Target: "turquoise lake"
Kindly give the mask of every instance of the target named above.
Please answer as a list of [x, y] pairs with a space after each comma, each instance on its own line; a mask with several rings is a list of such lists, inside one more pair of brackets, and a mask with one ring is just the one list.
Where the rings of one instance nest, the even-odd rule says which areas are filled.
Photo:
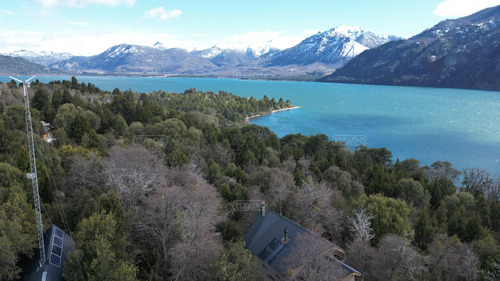
[[[500, 92], [470, 90], [361, 85], [306, 82], [253, 81], [243, 80], [196, 78], [141, 78], [119, 77], [85, 77], [77, 77], [79, 82], [92, 82], [103, 90], [126, 89], [146, 93], [155, 90], [182, 92], [186, 89], [193, 88], [204, 91], [226, 91], [240, 96], [262, 98], [265, 94], [269, 97], [288, 99], [301, 108], [272, 114], [251, 120], [251, 123], [269, 127], [280, 137], [292, 133], [299, 133], [310, 135], [322, 133], [335, 140], [344, 138], [353, 144], [364, 143], [369, 147], [386, 147], [393, 153], [394, 159], [416, 158], [424, 165], [429, 165], [436, 161], [450, 161], [456, 169], [471, 168], [482, 168], [495, 175], [500, 175]], [[65, 79], [69, 81], [71, 77], [43, 76], [37, 78], [43, 82]], [[0, 77], [1, 82], [11, 81], [8, 77]]]

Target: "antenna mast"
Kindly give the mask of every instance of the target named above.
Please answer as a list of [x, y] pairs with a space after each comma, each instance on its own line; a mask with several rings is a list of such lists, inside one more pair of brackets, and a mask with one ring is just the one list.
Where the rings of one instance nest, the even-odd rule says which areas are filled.
[[30, 167], [31, 173], [27, 173], [27, 178], [31, 180], [32, 184], [35, 212], [37, 225], [38, 239], [38, 243], [40, 254], [40, 267], [44, 266], [46, 262], [45, 247], [43, 237], [43, 227], [41, 213], [41, 205], [39, 193], [37, 173], [35, 151], [33, 135], [33, 131], [32, 122], [29, 103], [28, 88], [30, 87], [30, 82], [35, 76], [32, 77], [24, 81], [9, 76], [10, 78], [23, 84], [24, 102], [25, 109], [26, 131], [27, 135], [29, 152], [30, 156]]

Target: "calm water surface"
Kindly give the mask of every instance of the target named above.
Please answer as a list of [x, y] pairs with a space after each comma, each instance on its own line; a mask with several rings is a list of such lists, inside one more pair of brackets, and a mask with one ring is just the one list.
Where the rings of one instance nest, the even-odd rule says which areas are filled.
[[[394, 159], [416, 158], [424, 165], [429, 165], [438, 160], [451, 162], [457, 168], [476, 167], [483, 168], [494, 174], [500, 174], [500, 92], [493, 92], [469, 90], [425, 88], [298, 82], [250, 81], [226, 79], [170, 78], [92, 77], [77, 77], [79, 81], [94, 83], [103, 90], [126, 89], [141, 92], [150, 92], [154, 90], [181, 92], [190, 87], [205, 91], [228, 91], [240, 96], [261, 98], [265, 95], [271, 97], [288, 99], [301, 108], [274, 114], [251, 120], [251, 123], [269, 127], [281, 137], [291, 133], [300, 133], [308, 135], [323, 133], [334, 139], [340, 136], [362, 136], [368, 147], [386, 147], [393, 152]], [[43, 82], [71, 78], [67, 77], [44, 76], [36, 78]], [[9, 77], [0, 77], [0, 81], [10, 81]]]

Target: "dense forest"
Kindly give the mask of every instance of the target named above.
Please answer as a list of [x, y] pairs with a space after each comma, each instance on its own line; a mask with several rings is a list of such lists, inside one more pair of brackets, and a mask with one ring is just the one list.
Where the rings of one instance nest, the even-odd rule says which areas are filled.
[[[64, 277], [68, 280], [257, 280], [256, 263], [241, 241], [257, 213], [235, 209], [235, 203], [244, 200], [264, 200], [270, 208], [314, 231], [346, 250], [344, 261], [364, 274], [364, 280], [500, 280], [500, 180], [479, 169], [472, 168], [458, 171], [449, 162], [436, 162], [429, 166], [422, 166], [417, 159], [394, 160], [389, 149], [360, 146], [353, 150], [338, 142], [330, 141], [326, 135], [305, 136], [300, 134], [288, 135], [280, 139], [268, 128], [245, 124], [246, 117], [292, 106], [290, 101], [239, 97], [225, 92], [200, 92], [193, 88], [181, 93], [157, 91], [148, 94], [121, 90], [103, 91], [91, 83], [80, 83], [73, 76], [72, 81], [32, 82], [30, 92], [43, 219], [46, 230], [53, 223], [71, 234], [77, 244], [64, 267]], [[17, 280], [22, 274], [21, 262], [34, 256], [37, 244], [36, 227], [30, 184], [25, 175], [30, 169], [26, 138], [22, 88], [13, 81], [0, 85], [0, 280]], [[55, 141], [49, 143], [43, 140], [42, 120], [52, 124]]]

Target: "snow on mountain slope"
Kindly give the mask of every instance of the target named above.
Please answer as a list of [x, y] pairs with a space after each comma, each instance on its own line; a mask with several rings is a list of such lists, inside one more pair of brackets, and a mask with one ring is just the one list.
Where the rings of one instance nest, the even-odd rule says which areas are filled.
[[217, 56], [223, 52], [224, 50], [215, 45], [210, 48], [206, 49], [199, 50], [195, 50], [191, 52], [192, 54], [197, 56], [201, 58], [211, 59]]
[[340, 66], [346, 63], [351, 59], [366, 50], [370, 48], [376, 47], [398, 38], [394, 36], [378, 35], [374, 33], [358, 27], [350, 27], [342, 25], [324, 32], [320, 32], [304, 40], [299, 44], [291, 48], [285, 50], [271, 59], [270, 65], [288, 65], [293, 64], [306, 65], [318, 62]]
[[397, 38], [393, 36], [381, 36], [357, 27], [340, 26], [324, 32], [320, 32], [304, 40], [296, 46], [283, 50], [272, 48], [273, 42], [269, 41], [253, 44], [236, 49], [229, 49], [216, 45], [208, 49], [196, 50], [189, 52], [183, 49], [175, 48], [166, 48], [161, 42], [157, 42], [151, 46], [144, 46], [125, 44], [116, 45], [97, 55], [85, 57], [77, 56], [50, 64], [51, 67], [66, 71], [78, 73], [110, 73], [159, 74], [206, 74], [215, 72], [235, 74], [241, 72], [254, 74], [270, 68], [272, 73], [288, 73], [298, 67], [309, 73], [319, 73], [315, 69], [330, 72], [343, 65], [351, 59], [366, 50], [380, 45]]
[[392, 85], [419, 86], [480, 89], [500, 91], [500, 32], [500, 6], [485, 9], [472, 15], [461, 18], [443, 21], [408, 39], [389, 43], [362, 53], [347, 64], [321, 80], [328, 82], [341, 82]]
[[36, 52], [25, 50], [18, 50], [4, 55], [15, 57], [20, 57], [25, 59], [31, 62], [45, 66], [56, 63], [56, 62], [66, 60], [75, 57], [71, 54], [66, 52], [65, 53], [45, 52], [46, 51], [40, 52]]
[[217, 68], [214, 64], [204, 59], [191, 54], [185, 50], [176, 48], [165, 49], [158, 44], [154, 47], [124, 44], [120, 44], [112, 47], [100, 54], [88, 57], [76, 57], [53, 65], [54, 68], [77, 72], [114, 73], [156, 74], [161, 73], [179, 73], [188, 74], [197, 73]]

